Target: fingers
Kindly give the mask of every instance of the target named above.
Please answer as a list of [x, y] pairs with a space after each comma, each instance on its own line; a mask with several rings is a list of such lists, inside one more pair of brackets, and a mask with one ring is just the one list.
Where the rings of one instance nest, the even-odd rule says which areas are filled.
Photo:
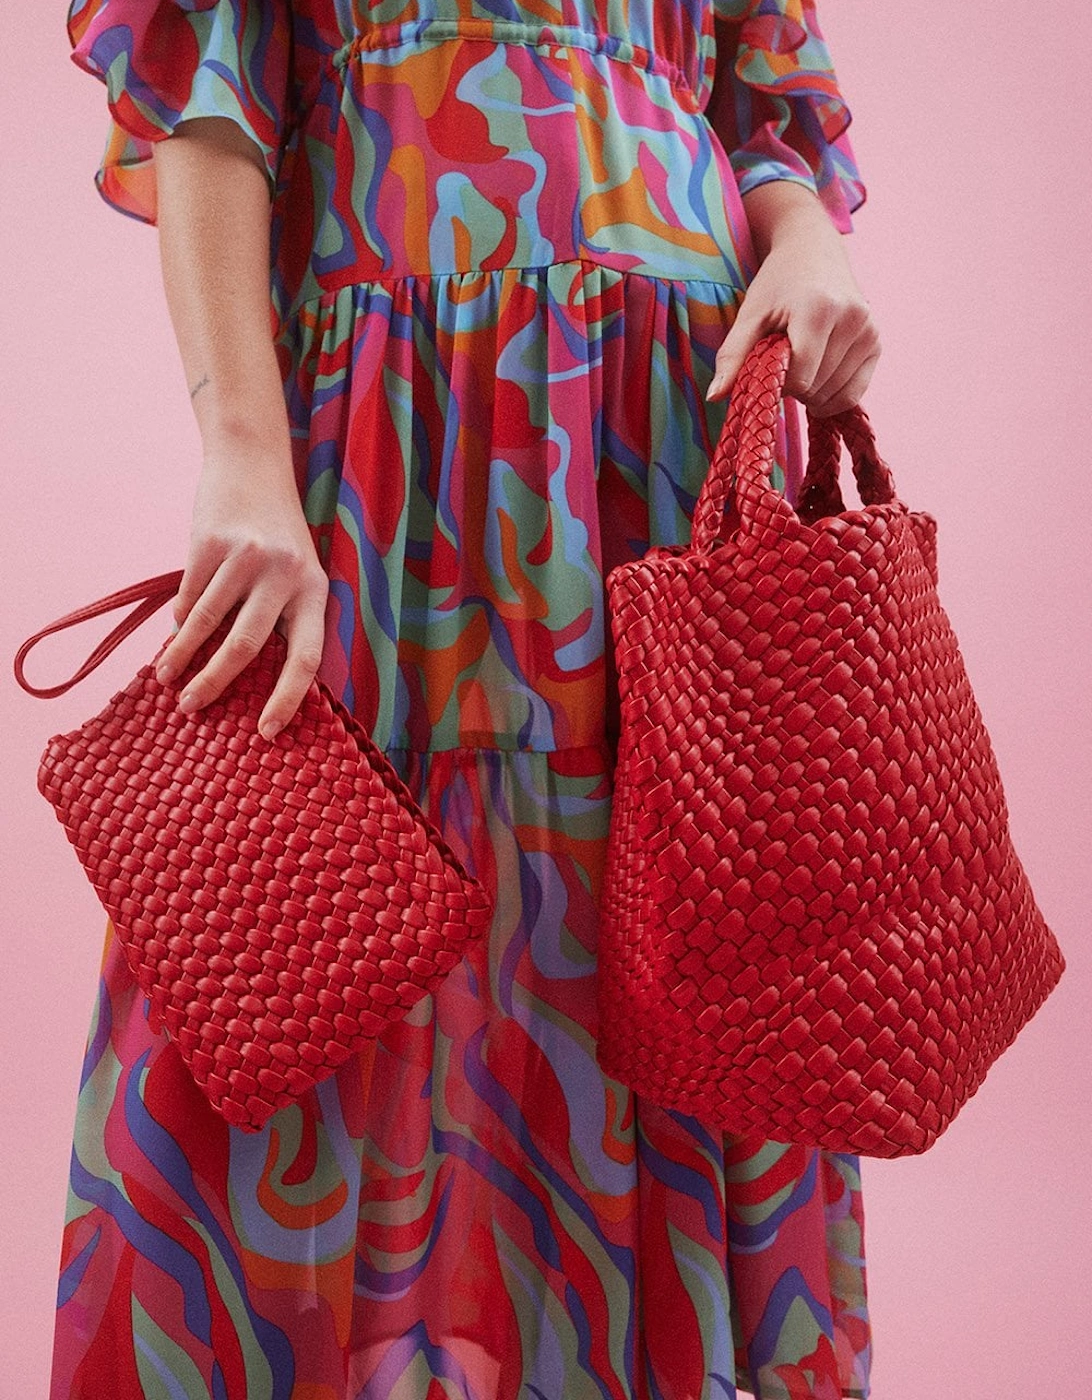
[[881, 353], [879, 337], [868, 306], [863, 302], [848, 305], [820, 300], [795, 315], [766, 313], [750, 316], [746, 314], [746, 300], [716, 356], [714, 376], [706, 395], [709, 402], [729, 395], [747, 354], [758, 340], [774, 330], [783, 330], [788, 334], [791, 350], [784, 392], [800, 400], [815, 417], [826, 416], [846, 410], [860, 401], [869, 383]]
[[[180, 709], [187, 714], [193, 712], [219, 697], [227, 687], [256, 657], [278, 621], [279, 611], [275, 601], [271, 602], [269, 594], [256, 591], [249, 596], [239, 609], [227, 635], [202, 669], [188, 681], [180, 699]], [[202, 641], [218, 626], [218, 621], [208, 624], [218, 610], [203, 598], [191, 612], [179, 635], [183, 636], [192, 622], [203, 632]]]
[[873, 353], [865, 355], [851, 372], [838, 375], [835, 387], [827, 394], [807, 400], [807, 409], [812, 416], [818, 418], [834, 415], [853, 407], [861, 401], [867, 388], [879, 359], [880, 353], [878, 346]]
[[197, 556], [184, 578], [174, 608], [180, 629], [160, 657], [156, 677], [165, 684], [185, 671], [195, 653], [235, 607], [239, 608], [225, 637], [203, 668], [188, 680], [179, 702], [182, 712], [191, 714], [217, 699], [258, 654], [279, 622], [287, 641], [287, 655], [276, 684], [259, 718], [259, 731], [270, 739], [294, 716], [321, 662], [328, 581], [317, 561], [266, 554], [259, 558], [245, 549], [220, 564], [206, 580], [208, 561]]
[[[222, 562], [207, 546], [201, 553], [192, 554], [184, 573], [179, 589], [173, 602], [172, 607], [177, 635]], [[183, 657], [183, 650], [178, 648], [179, 670], [189, 660], [188, 655]]]
[[288, 641], [287, 657], [276, 685], [259, 719], [258, 730], [266, 739], [271, 738], [287, 725], [298, 709], [321, 664], [324, 635], [324, 618], [326, 589], [321, 595], [300, 606], [291, 617], [286, 614], [284, 624]]
[[717, 352], [714, 375], [706, 395], [707, 401], [714, 401], [725, 397], [730, 393], [747, 354], [762, 336], [772, 331], [785, 328], [784, 320], [772, 311], [760, 307], [753, 314], [751, 307], [757, 304], [745, 298], [727, 335]]
[[810, 315], [789, 323], [789, 337], [792, 351], [784, 390], [803, 402], [815, 416], [824, 416], [852, 407], [862, 396], [880, 355], [879, 336], [867, 305], [862, 301], [847, 305], [821, 304], [812, 309]]
[[[186, 670], [198, 648], [208, 639], [232, 609], [250, 594], [251, 602], [244, 622], [242, 612], [233, 627], [229, 650], [238, 653], [238, 663], [231, 675], [237, 674], [257, 652], [246, 645], [248, 627], [265, 628], [259, 640], [256, 630], [252, 639], [258, 641], [258, 648], [272, 629], [281, 611], [273, 596], [261, 597], [261, 562], [243, 550], [216, 563], [216, 553], [211, 543], [194, 554], [187, 566], [173, 606], [177, 631], [161, 656], [157, 668], [157, 678], [166, 683]], [[186, 691], [200, 696], [200, 704], [214, 697], [212, 684], [197, 686], [192, 680]]]

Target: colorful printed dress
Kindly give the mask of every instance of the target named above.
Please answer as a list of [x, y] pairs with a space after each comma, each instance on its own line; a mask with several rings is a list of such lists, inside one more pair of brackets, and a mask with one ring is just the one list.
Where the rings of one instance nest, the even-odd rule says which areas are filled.
[[[78, 1105], [60, 1286], [51, 1400], [710, 1400], [747, 1389], [764, 1398], [867, 1396], [870, 1356], [859, 1163], [854, 1156], [719, 1134], [643, 1101], [603, 1075], [595, 1063], [596, 902], [610, 808], [615, 715], [604, 633], [604, 573], [654, 543], [683, 542], [724, 407], [704, 404], [714, 356], [755, 267], [739, 193], [772, 178], [815, 188], [839, 229], [864, 197], [844, 133], [848, 120], [810, 0], [75, 0], [68, 17], [75, 61], [107, 83], [113, 124], [97, 182], [111, 205], [151, 223], [156, 213], [152, 144], [185, 118], [220, 114], [237, 122], [264, 151], [272, 201], [272, 313], [305, 511], [331, 581], [323, 678], [356, 710], [497, 903], [489, 936], [409, 1018], [254, 1136], [228, 1127], [209, 1110], [168, 1042], [153, 1033], [109, 928]], [[780, 443], [789, 490], [799, 466], [791, 421]]]

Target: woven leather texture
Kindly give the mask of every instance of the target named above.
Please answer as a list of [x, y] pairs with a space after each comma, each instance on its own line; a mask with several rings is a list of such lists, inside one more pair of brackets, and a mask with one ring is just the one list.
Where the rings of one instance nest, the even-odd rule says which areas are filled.
[[39, 788], [52, 803], [121, 940], [131, 970], [149, 1000], [149, 1023], [170, 1037], [214, 1108], [238, 1128], [256, 1132], [274, 1112], [327, 1076], [439, 984], [488, 922], [490, 902], [419, 808], [371, 738], [323, 684], [313, 682], [293, 722], [270, 742], [258, 735], [257, 720], [284, 661], [285, 643], [277, 633], [219, 700], [190, 716], [178, 710], [178, 693], [223, 639], [230, 619], [202, 646], [180, 679], [161, 686], [150, 663], [93, 720], [49, 742], [39, 770]]
[[[789, 348], [780, 334], [756, 345], [737, 382], [686, 548], [657, 549], [612, 571], [607, 583], [622, 719], [599, 942], [600, 1062], [606, 1071], [654, 1101], [727, 1130], [879, 1157], [923, 1152], [943, 1132], [1060, 978], [1065, 964], [1012, 846], [1001, 778], [951, 625], [936, 595], [936, 522], [900, 503], [863, 410], [809, 422], [810, 461], [796, 510], [771, 486], [770, 467]], [[837, 481], [841, 439], [849, 446], [863, 506], [846, 510]]]

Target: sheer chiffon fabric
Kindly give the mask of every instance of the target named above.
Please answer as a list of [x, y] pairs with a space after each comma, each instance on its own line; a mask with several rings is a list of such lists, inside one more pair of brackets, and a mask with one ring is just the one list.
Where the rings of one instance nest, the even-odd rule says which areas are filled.
[[[291, 1400], [705, 1399], [747, 1390], [772, 1400], [868, 1395], [870, 1353], [859, 1160], [790, 1144], [729, 1138], [653, 1106], [604, 1076], [595, 1062], [596, 905], [609, 818], [616, 715], [602, 594], [605, 572], [653, 544], [683, 542], [724, 407], [704, 403], [715, 354], [755, 267], [739, 190], [773, 178], [814, 188], [840, 228], [864, 196], [844, 131], [849, 119], [810, 3], [585, 0], [562, 7], [441, 0], [430, 8], [324, 0], [76, 0], [68, 19], [76, 62], [106, 82], [112, 116], [98, 184], [110, 204], [149, 223], [156, 218], [153, 145], [193, 116], [228, 116], [264, 151], [272, 204], [271, 322], [285, 386], [301, 500], [331, 582], [322, 676], [363, 721], [497, 904], [488, 938], [401, 1024], [253, 1136], [230, 1128], [209, 1111], [170, 1044], [152, 1032], [109, 928], [77, 1109], [55, 1349], [52, 1398], [156, 1395]], [[801, 468], [795, 418], [786, 416], [779, 444], [780, 483], [792, 492]]]

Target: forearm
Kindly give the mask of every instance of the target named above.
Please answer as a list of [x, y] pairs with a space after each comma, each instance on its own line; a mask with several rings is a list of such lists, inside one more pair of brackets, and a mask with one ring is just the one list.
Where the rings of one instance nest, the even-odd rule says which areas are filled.
[[174, 607], [178, 631], [160, 657], [157, 675], [164, 684], [180, 676], [216, 627], [235, 612], [228, 634], [197, 674], [189, 677], [178, 704], [188, 714], [215, 700], [258, 652], [276, 625], [282, 627], [288, 648], [285, 663], [259, 720], [259, 730], [267, 739], [279, 732], [297, 710], [321, 663], [328, 581], [318, 557], [296, 484], [286, 404], [272, 336], [269, 294], [269, 194], [259, 148], [231, 122], [221, 118], [204, 118], [183, 124], [154, 147], [164, 288], [204, 448], [195, 494], [189, 557]]
[[270, 329], [269, 280], [269, 190], [258, 149], [230, 120], [209, 118], [185, 123], [155, 148], [161, 264], [166, 298], [196, 418], [206, 452], [231, 441], [263, 446], [283, 470], [289, 455], [288, 422], [281, 381]]
[[785, 239], [797, 237], [827, 243], [841, 251], [840, 242], [843, 236], [834, 226], [826, 210], [816, 195], [802, 184], [788, 180], [772, 180], [755, 187], [742, 196], [756, 254], [760, 262], [765, 258], [773, 245]]

